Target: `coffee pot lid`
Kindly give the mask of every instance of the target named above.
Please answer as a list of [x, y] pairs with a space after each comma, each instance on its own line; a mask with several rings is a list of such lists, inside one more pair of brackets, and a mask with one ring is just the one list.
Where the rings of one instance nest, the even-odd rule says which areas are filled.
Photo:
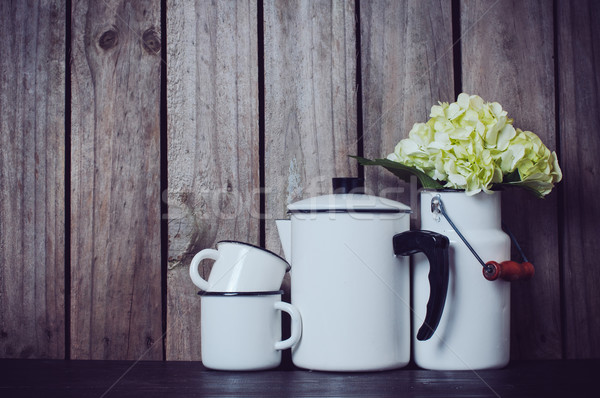
[[313, 197], [301, 200], [288, 205], [288, 213], [338, 212], [382, 213], [411, 213], [410, 207], [402, 203], [393, 200], [364, 193], [364, 179], [354, 178], [334, 178], [332, 181], [334, 194]]

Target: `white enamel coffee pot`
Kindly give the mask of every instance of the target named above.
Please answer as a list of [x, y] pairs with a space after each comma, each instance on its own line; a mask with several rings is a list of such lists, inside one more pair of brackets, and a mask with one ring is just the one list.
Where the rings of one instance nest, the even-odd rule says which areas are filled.
[[429, 283], [431, 287], [425, 319], [414, 319], [415, 325], [421, 325], [417, 334], [418, 340], [427, 340], [435, 331], [443, 310], [448, 282], [448, 239], [443, 235], [427, 231], [409, 231], [410, 208], [399, 202], [355, 192], [363, 183], [357, 179], [334, 179], [334, 194], [305, 199], [287, 206], [291, 220], [278, 220], [277, 225], [285, 255], [292, 265], [291, 278], [291, 301], [301, 314], [303, 322], [301, 339], [292, 349], [292, 360], [295, 365], [307, 369], [331, 371], [371, 371], [403, 367], [410, 361], [411, 321], [409, 261], [407, 255], [419, 252], [425, 253], [430, 262]]

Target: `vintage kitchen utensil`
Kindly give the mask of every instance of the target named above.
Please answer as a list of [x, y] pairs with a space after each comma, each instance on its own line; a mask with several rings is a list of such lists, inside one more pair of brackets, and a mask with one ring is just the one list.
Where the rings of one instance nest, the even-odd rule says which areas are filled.
[[[501, 229], [501, 218], [500, 193], [485, 193], [469, 196], [462, 191], [423, 190], [420, 194], [421, 228], [444, 234], [450, 241], [449, 283], [445, 307], [439, 324], [432, 338], [426, 341], [413, 338], [414, 360], [418, 366], [429, 369], [456, 370], [499, 368], [508, 364], [510, 356], [510, 283], [501, 277], [491, 282], [481, 275], [482, 264], [485, 272], [486, 264], [480, 259], [510, 259], [510, 237]], [[429, 297], [429, 286], [422, 281], [428, 271], [428, 261], [421, 255], [415, 255], [413, 270], [413, 295], [415, 316], [420, 317], [426, 316], [422, 308]], [[504, 271], [508, 269], [506, 262], [500, 269]]]
[[[261, 291], [275, 291], [280, 289], [283, 278], [290, 266], [284, 259], [269, 251], [247, 243], [225, 240], [217, 243], [217, 250], [211, 249], [205, 249], [196, 254], [190, 264], [190, 277], [195, 285], [203, 291], [238, 292]], [[207, 282], [199, 273], [199, 264], [206, 259], [215, 260]]]
[[432, 335], [443, 311], [448, 278], [448, 240], [443, 235], [425, 231], [409, 231], [410, 208], [401, 203], [380, 197], [358, 193], [362, 184], [355, 179], [334, 179], [335, 194], [306, 199], [289, 205], [290, 220], [278, 220], [277, 224], [284, 252], [292, 264], [291, 281], [291, 302], [301, 312], [303, 323], [302, 338], [292, 350], [292, 360], [296, 366], [309, 369], [335, 371], [368, 371], [404, 367], [410, 360], [411, 313], [408, 254], [424, 252], [430, 260], [429, 272], [423, 277], [432, 294], [423, 305], [423, 317], [414, 321], [420, 325], [418, 338], [427, 339]]
[[[281, 351], [289, 348], [298, 342], [302, 331], [300, 314], [294, 306], [281, 301], [283, 290], [273, 292], [201, 292], [201, 351], [203, 365], [212, 369], [237, 371], [260, 370], [277, 367], [281, 362]], [[281, 311], [288, 313], [291, 319], [291, 336], [282, 342]]]

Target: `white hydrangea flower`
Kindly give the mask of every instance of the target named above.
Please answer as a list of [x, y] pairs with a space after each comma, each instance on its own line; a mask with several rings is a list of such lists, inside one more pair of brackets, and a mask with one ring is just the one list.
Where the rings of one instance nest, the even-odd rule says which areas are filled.
[[[415, 123], [407, 139], [401, 140], [396, 146], [394, 152], [388, 155], [388, 159], [420, 170], [435, 180], [444, 182], [446, 188], [464, 189], [469, 196], [483, 191], [490, 192], [494, 184], [507, 182], [525, 186], [535, 190], [542, 196], [548, 194], [556, 183], [562, 179], [562, 175], [555, 152], [551, 152], [534, 133], [514, 128], [504, 109], [496, 102], [488, 103], [478, 96], [461, 93], [455, 103], [442, 103], [432, 106], [429, 120], [425, 123]], [[508, 181], [503, 181], [509, 174], [514, 178], [516, 171], [520, 179]]]

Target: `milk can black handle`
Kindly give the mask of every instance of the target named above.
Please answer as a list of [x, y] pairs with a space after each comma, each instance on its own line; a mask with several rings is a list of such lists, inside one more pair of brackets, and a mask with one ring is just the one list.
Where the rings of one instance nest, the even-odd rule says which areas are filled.
[[409, 231], [397, 234], [393, 238], [393, 246], [395, 255], [400, 255], [405, 256], [417, 253], [422, 251], [427, 257], [430, 265], [430, 269], [428, 277], [430, 286], [430, 294], [427, 306], [426, 317], [417, 334], [417, 339], [421, 341], [428, 340], [434, 333], [440, 321], [446, 299], [448, 285], [449, 271], [449, 262], [448, 255], [449, 241], [446, 236], [430, 231], [419, 230], [415, 231]]

